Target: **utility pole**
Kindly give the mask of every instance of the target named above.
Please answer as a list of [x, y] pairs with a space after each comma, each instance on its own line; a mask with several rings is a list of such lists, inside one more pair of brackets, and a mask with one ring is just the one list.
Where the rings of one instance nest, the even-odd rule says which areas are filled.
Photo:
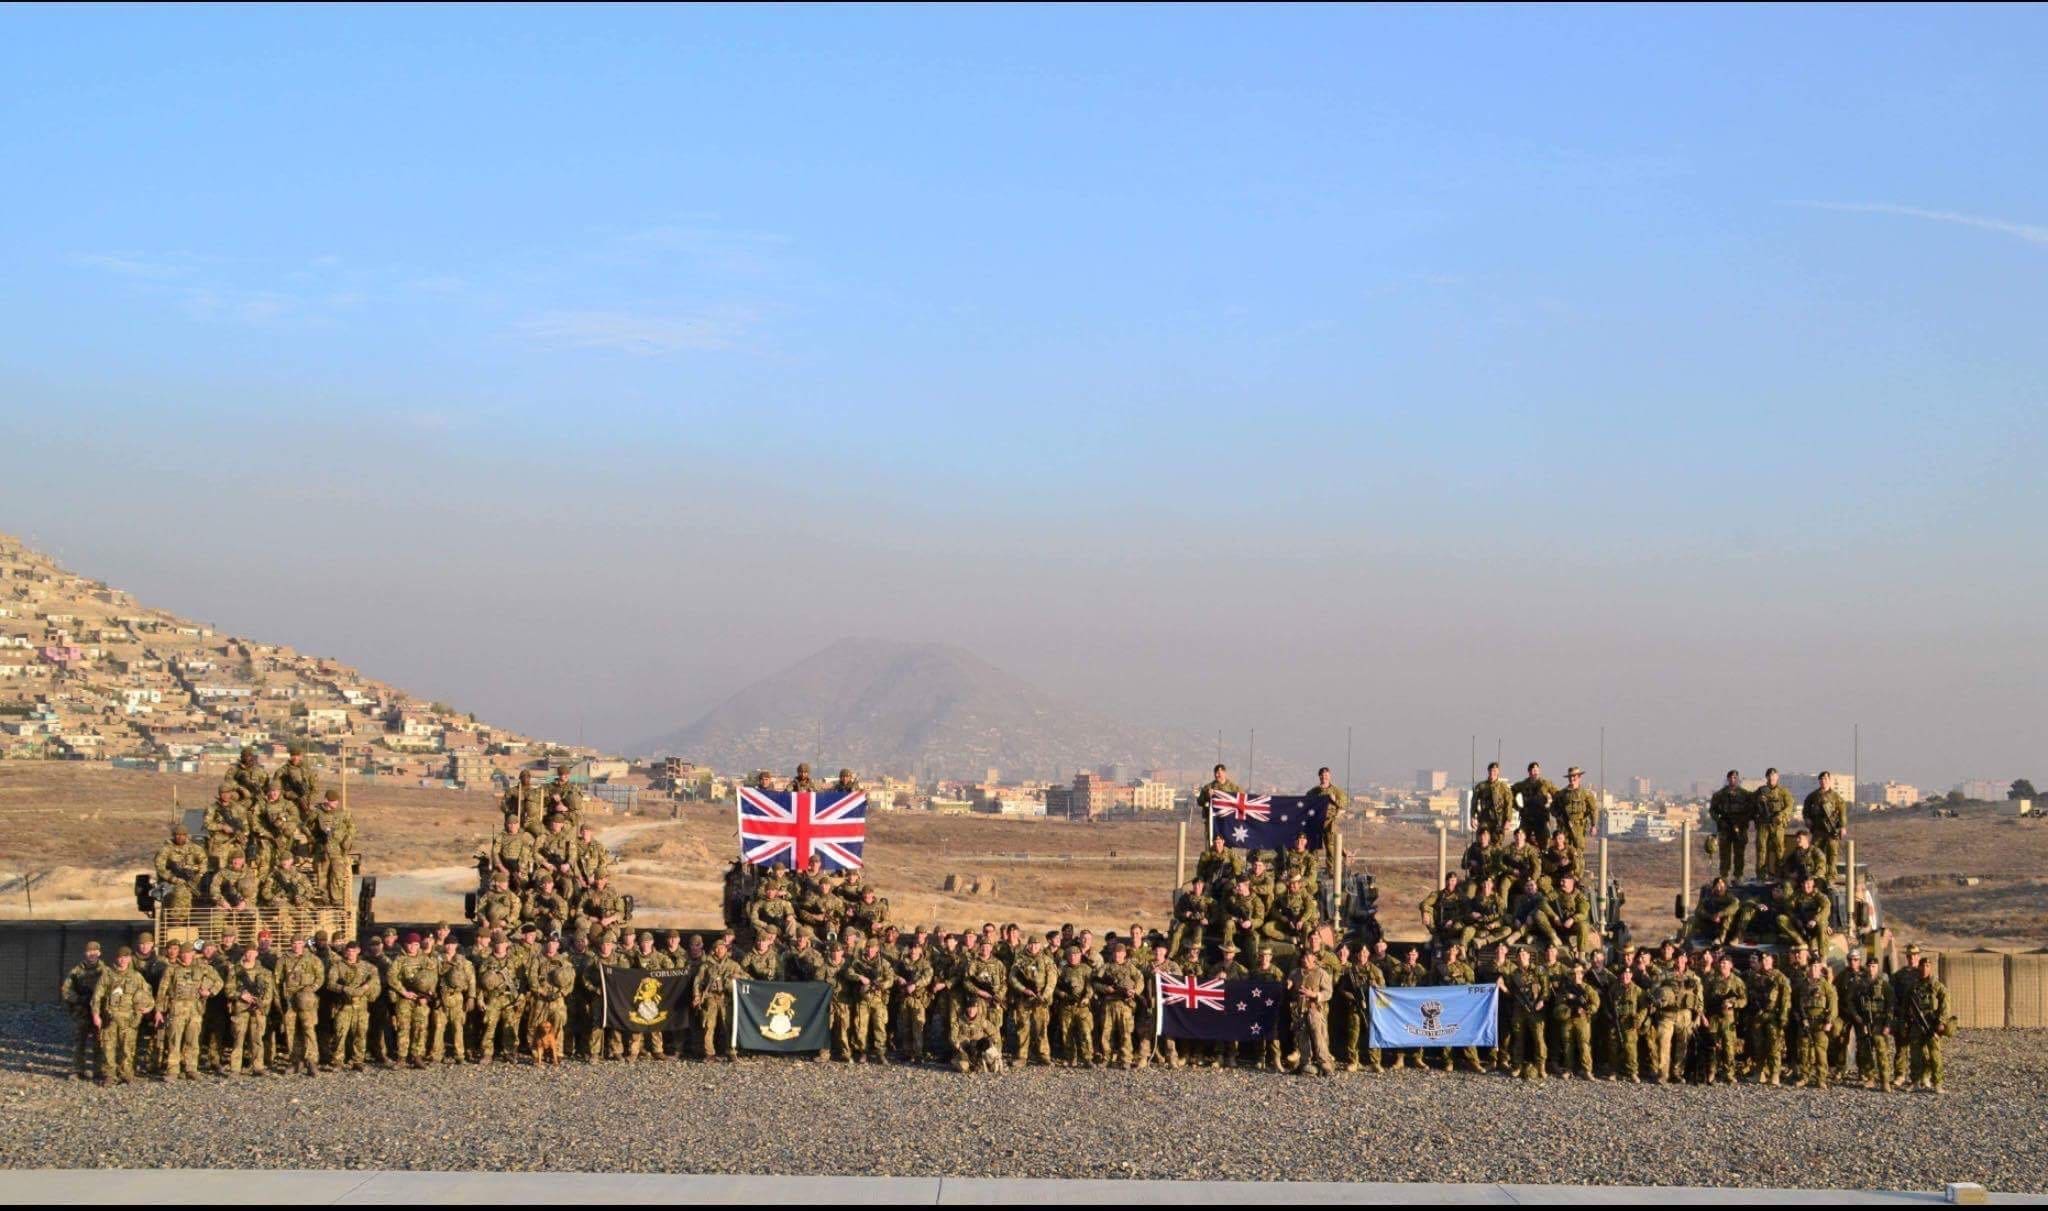
[[1855, 724], [1853, 728], [1852, 751], [1852, 793], [1848, 800], [1852, 808], [1858, 801], [1862, 784], [1860, 776], [1860, 724]]
[[1348, 725], [1345, 764], [1345, 789], [1347, 801], [1350, 797], [1352, 792], [1352, 749], [1353, 727]]

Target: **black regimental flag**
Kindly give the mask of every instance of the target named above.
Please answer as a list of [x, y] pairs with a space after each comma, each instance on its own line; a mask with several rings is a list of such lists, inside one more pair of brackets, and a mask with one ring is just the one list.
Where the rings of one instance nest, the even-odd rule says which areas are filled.
[[681, 1003], [687, 992], [687, 972], [671, 970], [650, 970], [632, 967], [605, 967], [600, 969], [604, 992], [602, 1027], [642, 1032], [668, 1031], [676, 1025]]

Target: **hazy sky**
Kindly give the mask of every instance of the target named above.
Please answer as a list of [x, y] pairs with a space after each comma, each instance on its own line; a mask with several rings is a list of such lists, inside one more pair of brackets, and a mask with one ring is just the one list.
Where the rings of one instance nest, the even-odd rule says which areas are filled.
[[324, 653], [515, 727], [616, 745], [680, 725], [746, 682], [844, 634], [946, 640], [1115, 713], [1339, 759], [1351, 723], [1360, 775], [1464, 767], [1471, 733], [1510, 759], [1592, 764], [1606, 723], [1610, 779], [1847, 764], [1861, 722], [1865, 773], [1924, 781], [2048, 774], [2048, 490], [2048, 9], [1784, 9], [41, 10], [0, 10], [0, 442], [0, 525], [165, 607]]

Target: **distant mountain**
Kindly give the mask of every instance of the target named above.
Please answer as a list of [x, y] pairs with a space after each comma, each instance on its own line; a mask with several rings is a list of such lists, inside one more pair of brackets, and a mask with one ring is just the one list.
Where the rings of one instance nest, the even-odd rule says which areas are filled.
[[960, 648], [938, 644], [846, 638], [736, 693], [689, 726], [634, 747], [637, 754], [676, 754], [732, 772], [767, 767], [785, 775], [798, 761], [817, 760], [824, 776], [848, 765], [867, 775], [887, 773], [979, 778], [991, 766], [1005, 778], [1069, 776], [1074, 770], [1115, 762], [1143, 768], [1206, 769], [1214, 750], [1197, 737], [1117, 723], [1044, 691]]

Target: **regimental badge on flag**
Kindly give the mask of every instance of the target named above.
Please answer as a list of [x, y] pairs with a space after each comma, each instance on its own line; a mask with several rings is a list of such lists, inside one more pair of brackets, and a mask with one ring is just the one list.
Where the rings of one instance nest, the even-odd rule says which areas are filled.
[[818, 1052], [831, 1046], [828, 1024], [830, 985], [825, 982], [781, 982], [738, 980], [733, 984], [732, 1045], [745, 1050], [777, 1052]]
[[1251, 980], [1229, 980], [1219, 976], [1204, 981], [1198, 977], [1161, 974], [1157, 978], [1155, 1034], [1166, 1037], [1231, 1042], [1259, 1042], [1271, 1037], [1276, 1029], [1284, 990], [1282, 985]]
[[1311, 850], [1323, 847], [1325, 804], [1321, 799], [1308, 796], [1253, 796], [1241, 794], [1215, 794], [1210, 801], [1211, 836], [1222, 837], [1231, 848], [1277, 850], [1292, 849], [1296, 836], [1307, 835]]
[[867, 802], [864, 792], [773, 792], [744, 787], [738, 794], [737, 807], [742, 859], [757, 866], [783, 866], [803, 870], [815, 856], [829, 872], [862, 868]]
[[1372, 990], [1369, 1009], [1370, 1047], [1391, 1048], [1497, 1046], [1498, 988], [1494, 983], [1419, 987], [1379, 987]]
[[678, 1005], [686, 994], [688, 973], [683, 971], [601, 966], [599, 970], [604, 995], [600, 1026], [639, 1032], [667, 1031], [673, 1027]]

